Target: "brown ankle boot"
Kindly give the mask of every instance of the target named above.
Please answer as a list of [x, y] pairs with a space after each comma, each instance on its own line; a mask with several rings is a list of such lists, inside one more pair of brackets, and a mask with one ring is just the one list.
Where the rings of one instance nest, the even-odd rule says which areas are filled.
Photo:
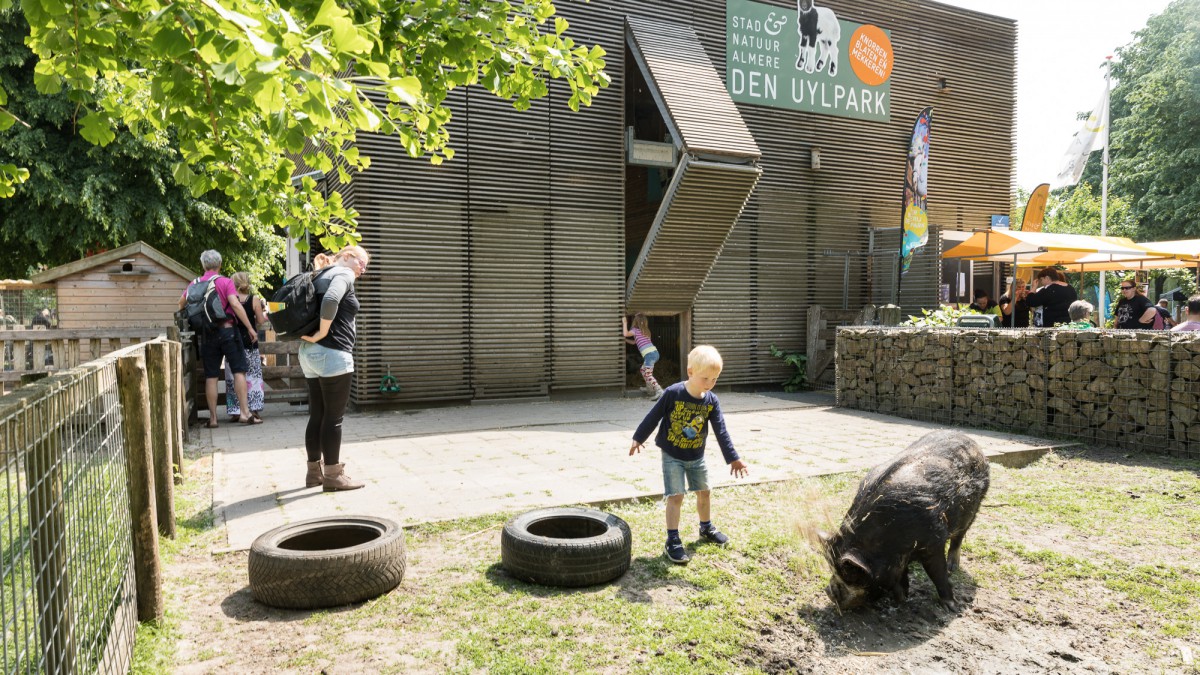
[[319, 460], [315, 462], [307, 462], [307, 472], [305, 480], [305, 487], [310, 487], [321, 486], [323, 483], [323, 462]]
[[324, 466], [323, 485], [323, 491], [328, 492], [352, 490], [364, 487], [364, 483], [355, 481], [344, 473], [345, 465], [343, 462], [338, 464]]

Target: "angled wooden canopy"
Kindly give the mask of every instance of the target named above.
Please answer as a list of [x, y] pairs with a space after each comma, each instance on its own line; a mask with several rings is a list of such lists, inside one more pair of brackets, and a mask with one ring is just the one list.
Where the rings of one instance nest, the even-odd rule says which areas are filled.
[[690, 309], [763, 172], [757, 164], [761, 151], [692, 26], [630, 16], [626, 18], [626, 41], [681, 155], [646, 240], [626, 281], [626, 309], [639, 311], [683, 312]]

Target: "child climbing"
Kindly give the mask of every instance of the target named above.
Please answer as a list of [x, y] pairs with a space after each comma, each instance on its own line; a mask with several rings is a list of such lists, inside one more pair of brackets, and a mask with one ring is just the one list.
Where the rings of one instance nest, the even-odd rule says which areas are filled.
[[622, 316], [623, 333], [628, 343], [635, 344], [643, 358], [643, 362], [640, 372], [646, 384], [645, 391], [651, 396], [651, 400], [657, 400], [663, 395], [663, 390], [656, 380], [653, 375], [654, 364], [659, 360], [659, 353], [653, 342], [647, 319], [644, 314], [638, 313], [634, 315], [631, 328], [626, 316]]

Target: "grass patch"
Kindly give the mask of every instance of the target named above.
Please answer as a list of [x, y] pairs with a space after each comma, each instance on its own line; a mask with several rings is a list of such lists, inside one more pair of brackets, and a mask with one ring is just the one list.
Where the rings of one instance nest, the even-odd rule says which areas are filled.
[[[713, 493], [712, 520], [733, 539], [729, 548], [699, 542], [694, 500], [685, 500], [680, 531], [693, 560], [687, 567], [663, 560], [664, 512], [662, 500], [614, 503], [604, 508], [629, 522], [634, 538], [630, 572], [610, 584], [580, 589], [547, 588], [510, 578], [500, 564], [499, 533], [512, 512], [407, 528], [409, 570], [404, 582], [393, 592], [361, 605], [315, 612], [279, 612], [248, 602], [229, 606], [213, 620], [225, 623], [198, 635], [182, 635], [175, 601], [186, 590], [194, 602], [223, 603], [240, 593], [245, 555], [207, 556], [221, 532], [213, 528], [208, 491], [194, 475], [177, 495], [182, 529], [168, 556], [203, 555], [213, 568], [211, 579], [175, 578], [168, 583], [168, 621], [157, 629], [139, 628], [136, 672], [159, 672], [182, 666], [172, 642], [183, 639], [205, 645], [190, 656], [191, 664], [223, 654], [225, 669], [320, 671], [332, 667], [350, 672], [629, 673], [746, 673], [803, 670], [851, 672], [865, 667], [856, 652], [881, 653], [870, 665], [883, 670], [921, 669], [982, 670], [972, 655], [1012, 648], [1005, 631], [1012, 629], [1039, 636], [1039, 659], [1077, 638], [1076, 631], [1115, 636], [1097, 659], [1155, 664], [1153, 670], [1174, 669], [1175, 639], [1195, 645], [1200, 638], [1200, 570], [1200, 540], [1196, 538], [1197, 462], [1091, 453], [1049, 456], [1022, 470], [993, 466], [991, 491], [964, 547], [964, 569], [953, 576], [956, 593], [972, 607], [958, 616], [940, 615], [932, 586], [919, 568], [913, 569], [909, 603], [839, 615], [824, 598], [827, 565], [809, 544], [817, 530], [836, 528], [863, 473], [800, 481], [724, 488]], [[993, 635], [994, 643], [977, 644], [980, 634]]]
[[[176, 563], [181, 555], [200, 553], [207, 555], [222, 535], [214, 526], [214, 516], [212, 506], [212, 477], [209, 462], [204, 462], [205, 470], [197, 471], [190, 465], [185, 484], [175, 486], [174, 492], [176, 516], [176, 539], [159, 537], [159, 546], [164, 572]], [[177, 593], [171, 585], [164, 584], [164, 619], [158, 625], [139, 623], [136, 630], [131, 671], [136, 674], [169, 672], [176, 661], [176, 644], [183, 636], [181, 632], [181, 613], [187, 611], [178, 603]], [[185, 468], [192, 458], [203, 459], [193, 453], [185, 455]], [[184, 584], [201, 584], [205, 580], [181, 579]], [[206, 649], [203, 653], [213, 653], [213, 649]]]

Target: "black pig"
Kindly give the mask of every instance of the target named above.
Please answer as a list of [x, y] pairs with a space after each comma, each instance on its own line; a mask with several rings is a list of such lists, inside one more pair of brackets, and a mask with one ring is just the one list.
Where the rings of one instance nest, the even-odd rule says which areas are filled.
[[937, 589], [942, 606], [954, 612], [957, 608], [947, 574], [959, 565], [959, 549], [989, 487], [989, 466], [977, 444], [963, 433], [937, 430], [921, 438], [892, 460], [871, 470], [862, 482], [837, 534], [820, 534], [824, 551], [834, 573], [825, 592], [840, 609], [849, 609], [890, 594], [898, 603], [906, 599], [909, 585], [908, 572], [910, 561], [919, 561]]

